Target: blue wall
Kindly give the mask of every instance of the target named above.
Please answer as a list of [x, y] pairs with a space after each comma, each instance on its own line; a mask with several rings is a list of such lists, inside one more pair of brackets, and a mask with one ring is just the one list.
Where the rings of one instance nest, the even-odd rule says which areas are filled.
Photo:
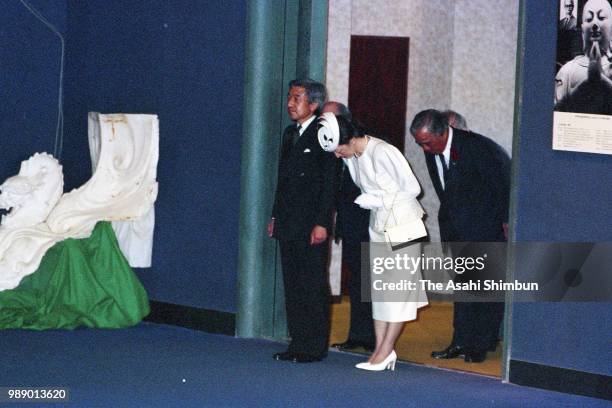
[[[243, 91], [246, 6], [245, 2], [205, 1], [150, 1], [144, 2], [77, 0], [47, 2], [38, 0], [30, 2], [66, 36], [66, 53], [64, 87], [65, 129], [62, 162], [67, 190], [82, 185], [91, 175], [87, 138], [87, 111], [157, 113], [160, 117], [160, 160], [158, 170], [159, 189], [153, 267], [137, 271], [152, 299], [191, 306], [235, 312], [236, 259], [238, 251], [238, 228]], [[18, 1], [0, 0], [0, 90], [3, 102], [0, 106], [0, 136], [2, 143], [1, 180], [16, 173], [20, 162], [39, 150], [52, 152], [54, 146], [59, 82], [60, 40]]]
[[240, 177], [240, 144], [242, 133], [242, 119], [246, 6], [245, 2], [168, 0], [130, 1], [89, 0], [85, 1], [69, 0], [67, 10], [68, 44], [68, 69], [66, 79], [66, 130], [63, 161], [68, 187], [78, 186], [90, 176], [87, 141], [87, 111], [107, 112], [156, 113], [160, 118], [160, 156], [158, 170], [159, 194], [156, 206], [156, 227], [152, 268], [137, 271], [152, 299], [190, 306], [226, 311], [235, 311], [236, 259], [238, 251], [238, 228]]
[[[58, 37], [23, 6], [20, 2], [13, 0], [0, 0], [0, 80], [0, 140], [2, 153], [0, 163], [0, 183], [6, 178], [18, 172], [20, 162], [36, 152], [45, 151], [53, 154], [57, 120], [61, 45]], [[61, 0], [51, 2], [39, 0], [29, 2], [42, 14], [63, 34], [66, 30], [66, 2]]]
[[[153, 268], [137, 271], [153, 299], [191, 306], [235, 312], [236, 257], [237, 253], [240, 144], [242, 122], [245, 22], [246, 5], [242, 2], [206, 1], [91, 1], [45, 2], [41, 0], [31, 2], [68, 37], [65, 86], [66, 126], [63, 160], [67, 187], [77, 187], [90, 176], [86, 130], [86, 111], [159, 113], [160, 117], [159, 193]], [[555, 35], [557, 12], [556, 2], [526, 0], [524, 80], [519, 114], [521, 139], [515, 148], [517, 241], [612, 241], [612, 156], [553, 151], [551, 147]], [[15, 174], [19, 162], [38, 150], [52, 151], [55, 133], [59, 66], [59, 40], [16, 1], [2, 0], [0, 18], [0, 96], [0, 135], [3, 153], [0, 165], [0, 178]], [[611, 375], [612, 353], [609, 346], [612, 312], [608, 304], [515, 304], [513, 310], [511, 359]]]
[[[557, 1], [525, 0], [524, 81], [521, 85], [522, 99], [519, 112], [520, 140], [514, 151], [515, 155], [517, 199], [516, 206], [517, 222], [515, 232], [517, 241], [550, 241], [583, 242], [612, 241], [612, 156], [558, 151], [552, 151], [552, 133], [556, 23], [558, 11]], [[526, 303], [513, 306], [511, 359], [610, 375], [612, 371], [612, 349], [611, 345], [612, 309], [609, 304], [595, 303]]]

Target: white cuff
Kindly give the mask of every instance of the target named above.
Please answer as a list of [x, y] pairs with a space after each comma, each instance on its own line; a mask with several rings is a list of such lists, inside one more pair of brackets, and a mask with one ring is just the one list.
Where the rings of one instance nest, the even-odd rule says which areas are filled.
[[383, 202], [382, 198], [372, 194], [365, 193], [360, 195], [356, 198], [354, 202], [362, 208], [371, 210], [377, 208], [383, 207]]

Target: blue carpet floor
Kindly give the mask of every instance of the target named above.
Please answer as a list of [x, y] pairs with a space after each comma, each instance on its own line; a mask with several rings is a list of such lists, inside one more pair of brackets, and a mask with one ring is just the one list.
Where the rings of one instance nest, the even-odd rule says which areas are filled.
[[607, 401], [505, 384], [496, 379], [423, 367], [410, 364], [397, 364], [395, 372], [365, 372], [352, 367], [363, 357], [331, 351], [327, 360], [320, 363], [301, 365], [274, 361], [271, 356], [286, 346], [271, 341], [238, 339], [168, 326], [143, 323], [136, 327], [120, 330], [31, 331], [19, 330], [5, 330], [1, 332], [0, 362], [0, 387], [67, 387], [70, 393], [70, 402], [63, 404], [0, 404], [0, 407], [9, 406], [32, 407], [37, 406], [106, 407], [223, 407], [230, 406], [295, 407], [492, 407], [611, 407], [611, 402]]

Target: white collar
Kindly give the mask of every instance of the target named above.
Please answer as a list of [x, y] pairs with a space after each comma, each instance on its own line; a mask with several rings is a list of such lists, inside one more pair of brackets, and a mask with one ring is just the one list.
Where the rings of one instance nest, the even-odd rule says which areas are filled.
[[299, 130], [300, 136], [301, 136], [307, 127], [316, 119], [316, 115], [312, 115], [312, 116], [301, 124], [299, 125], [301, 126]]
[[446, 145], [444, 150], [442, 154], [445, 160], [447, 167], [450, 162], [450, 153], [452, 144], [453, 134], [453, 128], [449, 126], [448, 129], [448, 136]]

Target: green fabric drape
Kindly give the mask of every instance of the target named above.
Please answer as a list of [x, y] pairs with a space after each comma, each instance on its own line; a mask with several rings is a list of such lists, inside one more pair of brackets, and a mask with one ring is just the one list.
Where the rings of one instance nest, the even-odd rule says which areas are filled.
[[88, 239], [68, 239], [58, 243], [48, 250], [36, 272], [24, 278], [18, 287], [0, 292], [0, 329], [15, 328], [43, 330], [44, 329], [71, 329], [81, 326], [101, 328], [118, 328], [134, 325], [149, 313], [149, 304], [146, 292], [120, 250], [110, 222], [99, 222]]

